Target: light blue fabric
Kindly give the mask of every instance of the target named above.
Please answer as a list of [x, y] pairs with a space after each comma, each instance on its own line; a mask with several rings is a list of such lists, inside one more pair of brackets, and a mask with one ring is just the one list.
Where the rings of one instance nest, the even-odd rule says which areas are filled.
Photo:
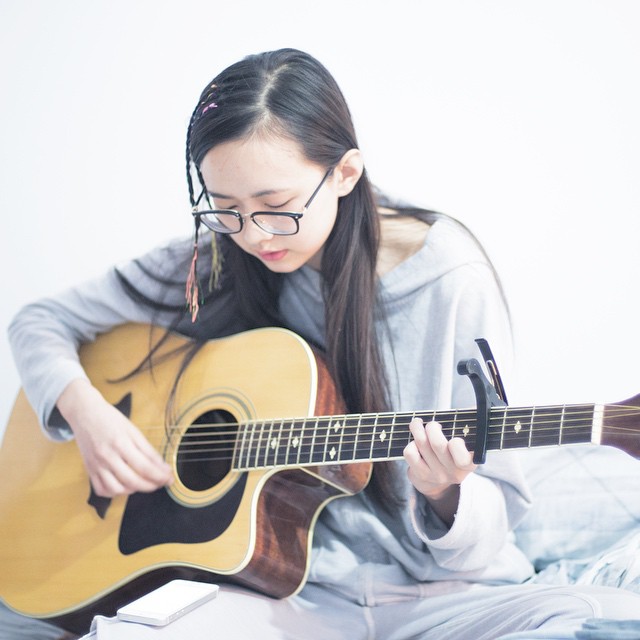
[[640, 640], [640, 620], [619, 620], [597, 619], [592, 619], [585, 622], [580, 630], [576, 632], [575, 637], [579, 640]]
[[588, 590], [573, 592], [563, 589], [541, 586], [475, 587], [454, 593], [426, 598], [397, 598], [383, 605], [371, 606], [354, 604], [331, 590], [311, 585], [305, 594], [282, 601], [246, 593], [237, 588], [223, 586], [217, 599], [160, 631], [141, 628], [137, 625], [102, 619], [96, 621], [97, 640], [137, 640], [154, 637], [170, 640], [210, 640], [212, 633], [225, 640], [367, 640], [535, 640], [542, 638], [557, 640], [573, 640], [585, 620], [602, 613], [601, 601], [605, 603], [616, 596], [615, 590]]
[[577, 568], [579, 564], [586, 565], [618, 545], [622, 539], [640, 531], [640, 462], [618, 449], [585, 445], [535, 449], [521, 453], [520, 461], [533, 497], [533, 506], [516, 528], [517, 542], [539, 571], [562, 562]]

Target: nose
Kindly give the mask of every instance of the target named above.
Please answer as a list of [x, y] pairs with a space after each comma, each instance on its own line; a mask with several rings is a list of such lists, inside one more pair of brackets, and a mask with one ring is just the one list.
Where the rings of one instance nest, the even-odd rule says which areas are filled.
[[241, 232], [246, 243], [252, 246], [257, 246], [266, 240], [270, 240], [274, 234], [268, 232], [260, 228], [252, 219], [247, 217], [245, 218], [243, 228]]

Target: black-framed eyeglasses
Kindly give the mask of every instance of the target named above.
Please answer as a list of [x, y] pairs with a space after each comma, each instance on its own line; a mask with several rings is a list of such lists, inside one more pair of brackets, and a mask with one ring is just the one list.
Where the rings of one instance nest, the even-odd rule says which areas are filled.
[[[227, 234], [239, 233], [243, 227], [245, 218], [250, 218], [261, 230], [274, 235], [293, 235], [299, 232], [299, 220], [305, 214], [328, 177], [334, 171], [331, 166], [324, 175], [321, 181], [305, 204], [300, 212], [282, 211], [259, 211], [243, 214], [235, 210], [227, 209], [216, 209], [212, 207], [206, 188], [202, 191], [196, 202], [192, 215], [203, 223], [207, 228], [218, 233]], [[211, 208], [198, 208], [201, 204]]]

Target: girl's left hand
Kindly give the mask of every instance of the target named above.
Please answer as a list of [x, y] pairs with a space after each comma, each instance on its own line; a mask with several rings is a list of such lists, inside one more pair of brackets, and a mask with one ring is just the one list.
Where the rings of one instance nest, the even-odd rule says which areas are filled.
[[473, 462], [473, 454], [467, 450], [463, 439], [456, 437], [448, 441], [442, 431], [441, 425], [435, 422], [426, 423], [415, 417], [409, 425], [414, 439], [405, 447], [404, 457], [408, 464], [408, 477], [415, 488], [426, 497], [433, 508], [444, 521], [451, 524], [458, 505], [460, 483], [478, 467]]

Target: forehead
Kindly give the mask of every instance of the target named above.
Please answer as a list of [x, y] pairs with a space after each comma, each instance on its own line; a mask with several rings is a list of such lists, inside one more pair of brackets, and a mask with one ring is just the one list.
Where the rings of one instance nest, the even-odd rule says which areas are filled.
[[266, 189], [270, 190], [289, 187], [296, 178], [308, 169], [313, 170], [316, 166], [306, 159], [299, 144], [289, 138], [253, 136], [247, 139], [236, 140], [223, 143], [212, 148], [205, 156], [200, 167], [207, 190], [223, 193], [236, 193], [239, 188], [243, 192], [258, 192]]

